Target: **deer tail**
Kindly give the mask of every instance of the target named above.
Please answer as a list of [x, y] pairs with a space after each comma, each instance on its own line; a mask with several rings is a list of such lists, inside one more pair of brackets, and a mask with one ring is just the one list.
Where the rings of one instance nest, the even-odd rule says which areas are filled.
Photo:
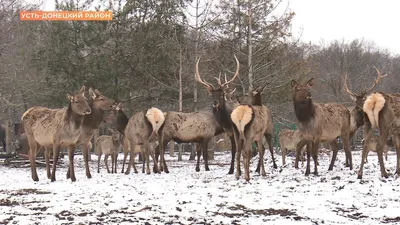
[[252, 120], [253, 116], [253, 110], [250, 106], [246, 105], [241, 105], [237, 107], [232, 111], [231, 116], [232, 121], [238, 130], [240, 135], [240, 137], [243, 141], [245, 139], [244, 134], [244, 130], [246, 125]]
[[152, 132], [149, 138], [149, 139], [153, 138], [154, 135], [157, 135], [159, 130], [163, 124], [165, 120], [165, 115], [160, 109], [153, 107], [149, 109], [148, 109], [145, 116], [146, 116], [147, 120], [151, 123], [152, 127]]
[[380, 93], [374, 93], [370, 95], [369, 95], [364, 103], [363, 107], [363, 111], [367, 114], [369, 120], [372, 126], [372, 128], [376, 128], [379, 127], [379, 122], [378, 124], [379, 118], [379, 113], [383, 108], [385, 104], [385, 100], [384, 96]]

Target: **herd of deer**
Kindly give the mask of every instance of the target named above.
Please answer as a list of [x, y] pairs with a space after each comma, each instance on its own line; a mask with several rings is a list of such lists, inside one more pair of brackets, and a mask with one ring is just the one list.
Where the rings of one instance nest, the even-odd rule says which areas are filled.
[[[36, 170], [36, 153], [41, 147], [45, 148], [47, 176], [52, 181], [56, 180], [56, 167], [61, 147], [67, 147], [69, 162], [67, 177], [75, 182], [74, 161], [74, 152], [77, 146], [81, 145], [85, 163], [86, 177], [91, 178], [88, 161], [91, 145], [90, 141], [102, 122], [112, 123], [116, 129], [111, 136], [100, 136], [96, 141], [96, 151], [99, 156], [98, 169], [102, 153], [112, 158], [112, 172], [116, 172], [116, 157], [122, 145], [124, 152], [123, 172], [127, 155], [131, 155], [125, 174], [129, 174], [132, 166], [136, 174], [137, 170], [134, 161], [135, 153], [141, 152], [146, 163], [146, 173], [150, 174], [149, 162], [151, 157], [154, 164], [153, 169], [154, 173], [169, 172], [164, 157], [165, 148], [171, 140], [179, 143], [196, 142], [197, 162], [196, 171], [200, 171], [199, 162], [202, 154], [205, 164], [205, 170], [209, 171], [207, 147], [209, 141], [213, 136], [225, 133], [229, 136], [232, 147], [229, 174], [233, 174], [236, 160], [236, 178], [241, 177], [240, 160], [243, 154], [244, 174], [245, 180], [250, 181], [250, 171], [251, 145], [256, 142], [259, 153], [259, 159], [256, 171], [265, 177], [263, 137], [265, 137], [272, 157], [273, 167], [277, 168], [272, 144], [273, 132], [272, 112], [262, 104], [261, 97], [264, 87], [259, 87], [232, 101], [229, 85], [239, 76], [239, 62], [235, 56], [237, 66], [235, 74], [229, 81], [225, 78], [224, 82], [218, 77], [216, 86], [202, 79], [199, 72], [199, 58], [196, 64], [195, 80], [205, 86], [212, 99], [212, 113], [204, 112], [185, 113], [181, 112], [163, 112], [155, 107], [136, 113], [130, 119], [124, 111], [121, 104], [104, 96], [97, 90], [89, 89], [89, 101], [85, 96], [84, 85], [78, 93], [66, 95], [69, 101], [68, 107], [60, 109], [51, 109], [43, 107], [32, 107], [23, 114], [21, 124], [29, 142], [32, 178], [35, 182], [39, 180]], [[313, 103], [310, 89], [314, 83], [313, 78], [303, 85], [292, 79], [293, 103], [299, 131], [282, 130], [279, 135], [282, 152], [282, 163], [285, 164], [286, 149], [296, 150], [295, 168], [298, 168], [300, 153], [306, 151], [307, 161], [305, 176], [310, 174], [310, 156], [314, 161], [314, 174], [318, 174], [317, 167], [318, 163], [317, 159], [320, 141], [329, 144], [333, 152], [329, 170], [332, 170], [338, 153], [337, 136], [342, 138], [346, 159], [346, 167], [353, 168], [352, 157], [349, 145], [350, 139], [358, 128], [364, 125], [364, 145], [358, 178], [362, 178], [363, 168], [368, 152], [376, 147], [382, 176], [388, 177], [384, 164], [382, 154], [387, 139], [391, 134], [396, 149], [397, 157], [396, 173], [400, 172], [400, 95], [377, 92], [367, 95], [385, 75], [381, 75], [377, 68], [378, 77], [370, 88], [357, 95], [350, 91], [347, 86], [347, 73], [345, 77], [344, 88], [357, 104], [352, 110], [338, 103]], [[53, 148], [53, 159], [52, 172], [49, 165], [50, 149]], [[155, 154], [153, 146], [158, 140], [159, 146], [159, 154]], [[373, 128], [378, 128], [380, 137], [373, 137]]]

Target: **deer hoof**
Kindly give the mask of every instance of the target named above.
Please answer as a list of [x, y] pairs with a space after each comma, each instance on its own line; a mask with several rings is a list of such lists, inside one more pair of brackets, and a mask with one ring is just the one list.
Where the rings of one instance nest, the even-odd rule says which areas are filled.
[[196, 167], [195, 170], [197, 172], [201, 171], [200, 170], [200, 169]]

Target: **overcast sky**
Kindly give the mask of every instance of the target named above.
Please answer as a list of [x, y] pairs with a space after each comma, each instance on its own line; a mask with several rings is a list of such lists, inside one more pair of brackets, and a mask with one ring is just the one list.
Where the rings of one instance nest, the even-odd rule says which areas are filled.
[[[293, 21], [293, 33], [296, 38], [301, 34], [301, 40], [307, 42], [320, 43], [322, 39], [326, 43], [338, 39], [348, 41], [358, 38], [364, 38], [365, 40], [374, 41], [379, 47], [386, 48], [393, 53], [400, 54], [400, 32], [398, 24], [400, 21], [400, 0], [300, 0], [290, 0], [289, 6], [296, 14]], [[45, 0], [44, 10], [54, 10], [54, 0]], [[284, 7], [289, 0], [284, 0]]]

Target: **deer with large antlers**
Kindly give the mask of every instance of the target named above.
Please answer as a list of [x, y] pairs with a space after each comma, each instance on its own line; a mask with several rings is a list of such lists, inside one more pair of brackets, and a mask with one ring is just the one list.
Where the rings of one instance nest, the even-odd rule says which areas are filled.
[[347, 73], [345, 74], [344, 81], [344, 88], [351, 98], [356, 104], [354, 108], [351, 112], [350, 134], [351, 138], [353, 136], [356, 130], [360, 127], [364, 125], [364, 116], [363, 105], [366, 99], [367, 94], [376, 87], [376, 86], [380, 81], [383, 78], [387, 76], [387, 74], [383, 75], [382, 75], [376, 67], [374, 67], [377, 72], [378, 75], [373, 84], [368, 88], [362, 91], [358, 94], [355, 93], [351, 91], [348, 87], [347, 83], [348, 77]]
[[[358, 173], [358, 179], [362, 179], [363, 172], [363, 168], [368, 152], [368, 148], [366, 145], [372, 141], [373, 137], [373, 129], [379, 129], [379, 136], [377, 142], [376, 149], [378, 156], [378, 161], [380, 165], [381, 176], [386, 178], [389, 177], [385, 168], [382, 154], [388, 138], [391, 135], [395, 146], [397, 155], [396, 174], [400, 174], [400, 94], [388, 94], [381, 92], [374, 92], [367, 97], [363, 105], [364, 117], [364, 143], [362, 155], [362, 159], [359, 172]], [[379, 75], [379, 71], [377, 70]]]
[[336, 103], [329, 103], [325, 104], [317, 103], [313, 103], [310, 89], [314, 83], [314, 79], [312, 78], [305, 84], [300, 84], [293, 80], [291, 82], [293, 93], [293, 100], [296, 117], [299, 123], [299, 128], [303, 135], [303, 137], [307, 142], [307, 166], [305, 175], [310, 175], [310, 156], [311, 152], [314, 162], [314, 174], [318, 175], [317, 166], [317, 160], [320, 141], [327, 142], [331, 145], [333, 154], [329, 168], [329, 170], [332, 170], [337, 156], [338, 150], [337, 144], [335, 139], [340, 135], [342, 138], [345, 152], [348, 159], [349, 159], [350, 169], [352, 169], [352, 159], [349, 145], [350, 133], [349, 129], [350, 125], [350, 111], [343, 105]]
[[[233, 174], [234, 170], [234, 165], [236, 153], [236, 146], [233, 134], [233, 124], [230, 116], [234, 108], [240, 104], [236, 104], [231, 101], [227, 101], [225, 96], [225, 92], [229, 84], [233, 82], [237, 78], [239, 74], [240, 65], [238, 59], [234, 56], [237, 65], [235, 73], [233, 77], [229, 80], [222, 83], [221, 78], [221, 74], [217, 79], [218, 87], [216, 88], [210, 83], [201, 78], [199, 71], [199, 64], [200, 58], [197, 60], [196, 67], [195, 79], [200, 83], [206, 87], [208, 92], [212, 96], [213, 102], [213, 112], [214, 116], [220, 125], [228, 135], [230, 138], [232, 150], [231, 151], [232, 155], [230, 168], [228, 174]], [[258, 163], [257, 169], [259, 172], [260, 163]], [[277, 167], [274, 160], [274, 168], [278, 168]]]

